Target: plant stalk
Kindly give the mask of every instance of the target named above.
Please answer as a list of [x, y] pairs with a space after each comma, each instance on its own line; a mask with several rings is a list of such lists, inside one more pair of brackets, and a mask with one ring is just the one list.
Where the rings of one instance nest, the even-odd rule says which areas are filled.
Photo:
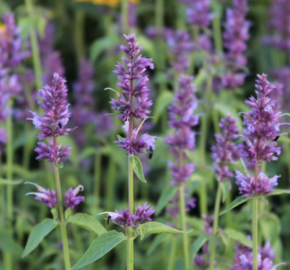
[[[184, 190], [184, 186], [180, 186], [179, 189], [179, 197], [180, 209], [181, 227], [183, 231], [186, 231], [186, 213], [185, 209]], [[190, 269], [189, 260], [189, 254], [188, 250], [189, 246], [188, 241], [188, 236], [185, 232], [183, 235], [183, 250], [184, 254], [185, 270], [189, 270]]]
[[[253, 197], [253, 214], [252, 229], [253, 247], [253, 269], [256, 270], [258, 269], [258, 200], [260, 200], [256, 197]], [[255, 166], [255, 182], [259, 181], [258, 180], [259, 167], [258, 162]]]
[[85, 15], [83, 11], [79, 10], [77, 10], [75, 16], [75, 38], [76, 54], [79, 67], [80, 65], [81, 60], [85, 55], [84, 34], [84, 23]]
[[124, 34], [128, 34], [129, 30], [128, 17], [128, 0], [122, 0], [121, 10], [122, 16], [122, 29]]
[[[40, 90], [42, 87], [42, 71], [40, 57], [39, 48], [36, 34], [35, 29], [32, 29], [30, 32], [30, 41], [31, 41], [33, 64], [35, 76], [35, 81], [37, 89]], [[33, 9], [33, 5], [32, 0], [25, 0], [26, 8], [29, 15], [29, 16], [33, 16], [34, 12]]]
[[176, 238], [174, 235], [172, 241], [171, 245], [171, 249], [170, 254], [169, 261], [168, 265], [167, 270], [174, 270], [175, 268], [175, 263], [176, 247]]
[[210, 260], [210, 265], [209, 269], [212, 270], [214, 269], [215, 256], [216, 244], [216, 240], [218, 229], [219, 215], [221, 199], [222, 189], [221, 190], [221, 185], [219, 182], [218, 186], [218, 190], [217, 190], [215, 206], [214, 217], [213, 236], [214, 237], [211, 249]]
[[95, 157], [94, 176], [95, 182], [94, 189], [95, 187], [94, 194], [96, 197], [97, 203], [98, 201], [97, 206], [101, 205], [100, 204], [100, 198], [101, 180], [101, 155], [97, 148], [96, 152]]

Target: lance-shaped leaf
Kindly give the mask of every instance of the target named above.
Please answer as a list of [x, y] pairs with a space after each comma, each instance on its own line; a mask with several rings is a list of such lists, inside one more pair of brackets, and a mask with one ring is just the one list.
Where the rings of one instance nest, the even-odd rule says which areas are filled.
[[167, 205], [170, 200], [174, 195], [176, 193], [177, 187], [173, 186], [167, 186], [162, 192], [162, 193], [159, 199], [155, 210], [155, 214], [158, 215], [163, 208]]
[[119, 233], [115, 231], [111, 231], [104, 233], [94, 240], [88, 249], [78, 262], [73, 266], [72, 270], [79, 269], [91, 263], [96, 261], [100, 258], [102, 257], [124, 240], [126, 239], [125, 235], [123, 233]]
[[222, 193], [222, 202], [224, 203], [228, 195], [230, 188], [231, 184], [230, 186], [230, 183], [226, 182], [221, 182], [220, 185], [221, 185]]
[[141, 182], [147, 183], [147, 182], [144, 176], [142, 164], [141, 160], [137, 157], [133, 155], [130, 155], [129, 158], [130, 163], [136, 175]]
[[139, 225], [138, 230], [138, 231], [140, 234], [141, 240], [143, 239], [145, 235], [151, 234], [168, 233], [177, 234], [184, 233], [188, 233], [192, 231], [181, 231], [158, 222], [147, 222], [147, 223]]
[[206, 242], [207, 240], [208, 242], [209, 236], [210, 235], [203, 235], [203, 234], [197, 238], [194, 242], [190, 248], [190, 258], [193, 259], [194, 259], [195, 255], [197, 254], [199, 250]]
[[228, 229], [225, 229], [224, 233], [230, 238], [246, 246], [251, 247], [252, 247], [252, 241], [247, 238], [244, 234], [238, 231], [232, 229], [226, 228]]
[[0, 185], [17, 185], [22, 183], [24, 181], [20, 180], [15, 180], [9, 181], [11, 180], [0, 179]]
[[44, 220], [33, 228], [30, 235], [29, 236], [25, 249], [22, 255], [22, 259], [23, 258], [33, 251], [36, 248], [46, 235], [48, 235], [58, 224], [59, 223], [55, 220], [51, 219], [44, 219]]
[[86, 214], [80, 213], [74, 215], [69, 217], [68, 222], [76, 225], [85, 229], [93, 232], [97, 234], [98, 235], [100, 235], [107, 232], [106, 230], [100, 223], [96, 218]]
[[227, 208], [220, 213], [220, 215], [222, 215], [226, 213], [236, 207], [240, 205], [241, 204], [242, 204], [250, 199], [251, 198], [248, 198], [240, 196], [241, 197], [237, 197], [233, 202], [229, 204]]
[[274, 189], [274, 192], [271, 193], [266, 196], [275, 196], [285, 194], [290, 194], [290, 190], [280, 189]]

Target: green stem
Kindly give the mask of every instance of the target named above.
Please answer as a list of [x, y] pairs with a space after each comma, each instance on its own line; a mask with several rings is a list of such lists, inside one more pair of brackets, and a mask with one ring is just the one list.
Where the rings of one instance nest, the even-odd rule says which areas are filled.
[[214, 269], [215, 256], [216, 244], [216, 239], [218, 230], [219, 214], [221, 198], [221, 192], [222, 194], [221, 185], [219, 182], [217, 192], [215, 206], [214, 217], [213, 236], [214, 237], [211, 248], [210, 261], [210, 265], [209, 269], [212, 270]]
[[115, 192], [115, 174], [116, 176], [115, 164], [113, 159], [111, 156], [109, 163], [107, 175], [107, 179], [106, 184], [107, 182], [106, 193], [106, 208], [108, 211], [112, 211], [110, 210], [113, 209], [114, 205]]
[[[181, 225], [183, 231], [186, 231], [186, 213], [185, 209], [184, 190], [184, 186], [180, 186], [179, 189], [179, 201], [180, 211]], [[189, 246], [188, 241], [188, 236], [185, 232], [183, 235], [183, 247], [185, 266], [185, 270], [189, 270], [190, 269], [189, 260], [189, 254], [188, 250]]]
[[170, 254], [169, 261], [168, 265], [167, 270], [174, 270], [175, 268], [175, 263], [176, 247], [176, 238], [174, 235], [171, 243], [171, 249]]
[[[54, 165], [55, 179], [56, 183], [57, 193], [59, 208], [59, 212], [61, 220], [60, 226], [61, 232], [61, 236], [62, 240], [65, 265], [65, 269], [68, 270], [70, 270], [71, 269], [69, 253], [68, 243], [66, 226], [65, 222], [63, 206], [61, 188], [59, 175], [59, 171], [57, 167], [55, 166]], [[56, 138], [54, 138], [54, 142], [56, 142]]]
[[216, 52], [220, 56], [223, 50], [222, 38], [221, 27], [221, 19], [220, 21], [221, 15], [221, 8], [220, 4], [216, 3], [217, 7], [217, 12], [216, 10], [215, 15], [213, 21], [214, 42], [215, 46]]
[[[228, 211], [225, 215], [226, 224], [226, 228], [230, 228], [234, 227], [232, 225], [232, 211]], [[225, 206], [223, 207], [227, 208], [230, 204], [232, 201], [232, 194], [233, 193], [229, 192], [227, 197], [226, 199]]]
[[[205, 167], [206, 161], [205, 153], [206, 151], [206, 147], [207, 127], [208, 123], [207, 118], [208, 118], [207, 115], [205, 115], [201, 117], [201, 129], [200, 148], [200, 159], [202, 163], [202, 166]], [[207, 202], [206, 191], [206, 187], [205, 183], [202, 183], [199, 190], [200, 211], [201, 214], [203, 214], [207, 215]]]
[[95, 187], [94, 195], [96, 196], [97, 206], [101, 205], [100, 204], [100, 198], [101, 180], [101, 155], [99, 151], [97, 150], [95, 155], [95, 159], [94, 176], [95, 182], [94, 189]]
[[128, 0], [122, 0], [121, 10], [122, 14], [122, 29], [124, 34], [128, 34], [129, 30], [128, 19]]
[[[135, 212], [134, 211], [134, 199], [133, 174], [133, 169], [131, 165], [128, 156], [128, 201], [130, 212], [131, 213]], [[127, 270], [133, 270], [134, 268], [134, 244], [133, 234], [131, 230], [129, 232], [129, 236], [127, 244]]]
[[[39, 49], [36, 33], [34, 28], [30, 32], [30, 36], [32, 51], [33, 60], [33, 64], [36, 80], [36, 85], [37, 89], [41, 89], [42, 87], [42, 71], [40, 58]], [[32, 17], [34, 13], [33, 9], [33, 5], [32, 0], [25, 0], [26, 8], [29, 15], [30, 16]]]
[[[258, 269], [258, 228], [258, 199], [257, 197], [253, 197], [253, 214], [252, 229], [253, 247], [253, 269], [256, 270]], [[258, 180], [259, 166], [257, 163], [255, 166], [255, 182], [259, 181]], [[259, 142], [258, 143], [259, 145]]]
[[75, 36], [76, 54], [79, 66], [81, 60], [85, 55], [84, 35], [84, 21], [85, 15], [83, 11], [79, 10], [76, 11], [75, 26]]

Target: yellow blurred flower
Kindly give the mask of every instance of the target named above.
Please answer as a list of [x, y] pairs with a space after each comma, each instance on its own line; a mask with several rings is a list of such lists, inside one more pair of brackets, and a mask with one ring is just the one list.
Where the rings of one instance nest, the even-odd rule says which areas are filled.
[[2, 23], [0, 23], [0, 37], [4, 36], [6, 32], [6, 25]]
[[[107, 5], [111, 7], [115, 7], [123, 0], [75, 0], [78, 2], [89, 2], [96, 5]], [[129, 0], [129, 2], [136, 4], [137, 4], [141, 1], [139, 0]]]

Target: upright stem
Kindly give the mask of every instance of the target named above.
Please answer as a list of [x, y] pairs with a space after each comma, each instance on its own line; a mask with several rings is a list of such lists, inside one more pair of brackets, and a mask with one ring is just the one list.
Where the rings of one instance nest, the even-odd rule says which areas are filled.
[[[258, 254], [258, 199], [257, 197], [253, 197], [253, 214], [252, 229], [253, 247], [253, 269], [256, 270], [258, 269], [258, 258], [257, 260]], [[255, 166], [255, 182], [259, 181], [258, 180], [259, 167], [258, 162]]]
[[[35, 29], [32, 29], [30, 32], [30, 36], [32, 51], [33, 59], [33, 63], [34, 71], [36, 79], [36, 86], [38, 90], [42, 88], [42, 74], [41, 63], [40, 59], [39, 48], [36, 34]], [[33, 16], [34, 13], [33, 8], [32, 0], [25, 0], [26, 8], [29, 15], [29, 16]]]
[[84, 20], [85, 16], [83, 11], [79, 10], [76, 11], [75, 26], [75, 38], [76, 54], [78, 62], [78, 65], [80, 65], [81, 58], [82, 59], [85, 55], [84, 35]]
[[106, 184], [107, 182], [106, 191], [106, 209], [111, 210], [109, 209], [113, 209], [114, 205], [115, 185], [115, 178], [116, 174], [115, 165], [113, 158], [111, 156], [109, 163], [107, 175], [107, 179]]
[[[13, 175], [13, 150], [12, 146], [13, 140], [13, 128], [12, 115], [10, 114], [7, 119], [6, 121], [7, 141], [6, 149], [7, 161], [7, 181], [12, 181]], [[8, 228], [12, 235], [13, 227], [12, 223], [13, 219], [13, 185], [8, 185], [7, 188], [7, 215], [8, 223], [7, 221]], [[12, 270], [13, 263], [12, 260], [11, 254], [7, 253], [4, 254], [5, 268], [7, 270]], [[13, 100], [10, 98], [8, 102], [8, 108], [12, 109]]]
[[129, 29], [128, 20], [128, 0], [122, 0], [121, 10], [122, 14], [122, 29], [124, 34], [128, 34]]
[[[183, 231], [187, 230], [186, 229], [186, 213], [185, 209], [184, 190], [184, 186], [180, 186], [179, 189], [179, 200], [180, 206], [179, 204], [180, 210], [181, 226]], [[189, 260], [189, 253], [188, 248], [189, 250], [188, 238], [187, 234], [184, 233], [183, 236], [183, 247], [185, 266], [185, 270], [189, 270], [190, 269]]]
[[210, 257], [210, 268], [208, 269], [212, 270], [214, 269], [215, 253], [216, 238], [218, 229], [219, 214], [221, 198], [221, 185], [219, 182], [217, 192], [215, 205], [214, 218], [213, 235], [214, 239], [213, 240], [212, 246], [210, 252], [211, 250]]
[[222, 40], [221, 27], [221, 20], [220, 22], [221, 14], [221, 7], [219, 3], [216, 3], [216, 8], [215, 15], [213, 21], [214, 42], [215, 46], [216, 52], [218, 55], [221, 55], [223, 48]]
[[[61, 186], [60, 182], [59, 171], [57, 167], [55, 166], [54, 165], [55, 178], [57, 191], [57, 195], [59, 208], [59, 212], [61, 221], [60, 225], [62, 241], [63, 248], [63, 252], [65, 264], [65, 268], [66, 270], [70, 270], [71, 268], [69, 253], [68, 243], [66, 226], [65, 222], [63, 206], [62, 197]], [[53, 140], [54, 145], [56, 145], [56, 137], [54, 137]]]
[[100, 203], [100, 197], [101, 179], [101, 155], [99, 151], [97, 149], [95, 156], [94, 176], [95, 182], [94, 189], [95, 187], [94, 194], [96, 197], [98, 204], [99, 207]]
[[174, 270], [175, 268], [175, 263], [176, 247], [176, 236], [173, 236], [173, 238], [171, 244], [171, 249], [170, 254], [169, 261], [168, 265], [167, 270]]

